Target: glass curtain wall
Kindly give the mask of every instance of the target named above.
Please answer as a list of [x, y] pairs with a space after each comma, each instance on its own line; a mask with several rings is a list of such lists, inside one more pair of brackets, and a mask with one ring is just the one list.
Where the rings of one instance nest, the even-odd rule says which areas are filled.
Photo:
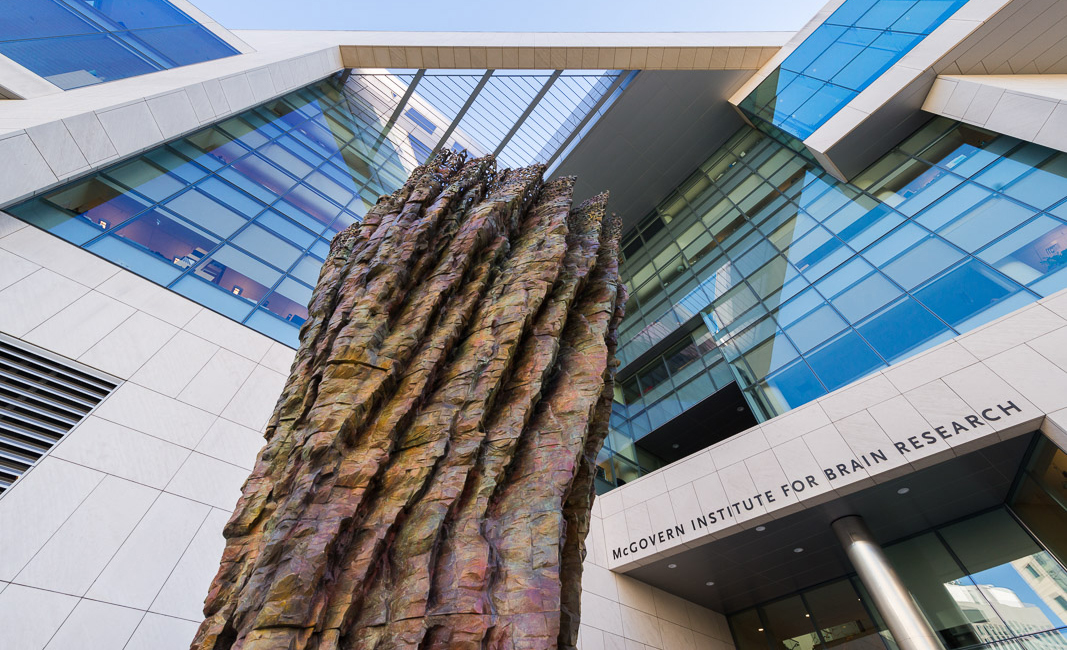
[[6, 211], [295, 348], [299, 327], [307, 317], [307, 305], [333, 236], [359, 219], [380, 195], [400, 187], [409, 173], [389, 143], [378, 137], [377, 123], [368, 124], [361, 116], [371, 113], [359, 97], [342, 89], [337, 80], [327, 80], [270, 102], [14, 207]]
[[[619, 438], [634, 440], [734, 378], [759, 419], [768, 419], [1067, 286], [1067, 154], [937, 117], [847, 184], [834, 180], [811, 159], [801, 143], [774, 130], [742, 129], [624, 238], [622, 274], [631, 295], [620, 331], [617, 407], [611, 423]], [[682, 342], [663, 350], [682, 331]]]
[[800, 139], [806, 138], [965, 4], [967, 0], [846, 0], [823, 22], [762, 82], [739, 105], [749, 116], [765, 121]]
[[0, 16], [0, 53], [65, 90], [234, 55], [239, 52], [165, 0], [13, 0], [4, 3]]
[[[1022, 521], [1062, 563], [1067, 563], [1067, 453], [1053, 445], [1047, 438], [1040, 437], [1037, 447], [1022, 474], [1011, 503], [1012, 509]], [[1063, 594], [1062, 610], [1067, 615], [1067, 594]], [[1060, 585], [1066, 590], [1067, 585]]]
[[[1017, 650], [1062, 650], [1067, 647], [1067, 570], [1020, 525], [1007, 508], [1002, 507], [885, 547], [888, 558], [947, 649], [1001, 647]], [[810, 650], [817, 648], [845, 647], [896, 650], [896, 646], [856, 577], [849, 577], [732, 615], [728, 618], [739, 650]]]
[[811, 650], [833, 648], [852, 650], [896, 650], [896, 645], [858, 579], [854, 577], [848, 577], [734, 614], [728, 617], [737, 650]]
[[[518, 125], [495, 123], [496, 138], [479, 143], [463, 128], [448, 127], [486, 71], [426, 72], [395, 70], [385, 74], [350, 74], [342, 88], [339, 79], [321, 81], [10, 208], [9, 212], [295, 348], [299, 327], [307, 317], [307, 303], [334, 234], [360, 219], [379, 196], [397, 190], [436, 144], [477, 155], [500, 145], [504, 133], [516, 127], [500, 164], [527, 165], [536, 148], [574, 126], [575, 111], [591, 109], [617, 78], [620, 71], [530, 74], [493, 70], [493, 92], [482, 95], [484, 107], [472, 106], [466, 117], [485, 131], [493, 109], [486, 101], [511, 102], [503, 114], [518, 120], [530, 102], [530, 93], [553, 82], [527, 119]], [[412, 84], [416, 85], [405, 106], [398, 106]], [[447, 131], [448, 142], [438, 142]]]

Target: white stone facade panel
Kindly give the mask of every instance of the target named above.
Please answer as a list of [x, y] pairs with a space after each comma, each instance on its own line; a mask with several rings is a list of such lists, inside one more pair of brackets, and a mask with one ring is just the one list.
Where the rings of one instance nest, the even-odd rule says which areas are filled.
[[[273, 407], [295, 352], [263, 335], [208, 312], [196, 304], [55, 237], [0, 213], [0, 330], [117, 376], [125, 381], [45, 457], [0, 498], [0, 619], [6, 640], [19, 648], [98, 648], [102, 650], [186, 648], [200, 620], [203, 598], [217, 569], [223, 545], [222, 530], [262, 443], [262, 425]], [[219, 415], [230, 407], [243, 421], [255, 420], [255, 429]]]
[[[621, 572], [651, 563], [828, 500], [890, 480], [1009, 438], [1041, 430], [1063, 445], [1067, 435], [1067, 293], [1062, 292], [1004, 316], [988, 324], [727, 439], [702, 452], [626, 484], [598, 499], [608, 568]], [[663, 485], [668, 487], [674, 519], [664, 516], [659, 497]]]
[[[13, 646], [22, 649], [176, 650], [187, 647], [202, 617], [202, 603], [223, 551], [222, 531], [262, 443], [262, 431], [293, 362], [295, 351], [63, 241], [0, 213], [0, 253], [9, 286], [0, 285], [0, 314], [23, 314], [17, 318], [0, 316], [0, 331], [18, 336], [36, 332], [41, 346], [66, 350], [82, 362], [124, 379], [124, 383], [0, 500], [0, 622]], [[642, 482], [640, 490], [612, 493], [596, 501], [588, 545], [580, 647], [727, 650], [733, 645], [723, 616], [609, 570], [602, 513], [629, 513], [631, 530], [652, 530], [675, 518], [702, 510], [691, 481], [709, 476], [718, 480], [710, 454], [698, 454], [686, 462], [675, 491], [669, 491], [665, 473]], [[83, 317], [99, 315], [107, 324], [85, 328], [62, 313], [84, 302]], [[738, 476], [749, 481], [744, 461], [752, 445], [738, 444]], [[754, 449], [766, 452], [766, 440], [759, 439]]]
[[936, 78], [923, 106], [923, 110], [961, 121], [973, 125], [1063, 151], [1067, 150], [1067, 74], [979, 74], [971, 75], [945, 74]]
[[173, 139], [334, 74], [343, 68], [339, 48], [324, 41], [296, 43], [262, 52], [246, 52], [239, 55], [19, 101], [0, 101], [0, 159], [9, 161], [0, 180], [0, 206], [10, 205], [45, 191], [76, 176], [83, 175]]

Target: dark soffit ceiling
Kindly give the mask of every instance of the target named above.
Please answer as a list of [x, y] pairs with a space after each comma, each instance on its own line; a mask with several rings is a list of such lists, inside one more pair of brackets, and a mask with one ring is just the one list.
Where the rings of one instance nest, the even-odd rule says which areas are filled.
[[[765, 531], [746, 530], [626, 572], [630, 576], [718, 612], [731, 613], [854, 572], [831, 529], [832, 520], [852, 514], [862, 515], [878, 541], [885, 544], [1003, 503], [1034, 435], [1023, 435], [1004, 441], [767, 523]], [[901, 486], [910, 488], [906, 495], [896, 493]], [[805, 549], [800, 553], [793, 553], [794, 548]]]
[[726, 99], [754, 72], [750, 70], [725, 71], [642, 71], [557, 168], [553, 176], [576, 175], [575, 203], [606, 189], [610, 191], [609, 210], [622, 217], [624, 233], [680, 184], [742, 125], [742, 120]]

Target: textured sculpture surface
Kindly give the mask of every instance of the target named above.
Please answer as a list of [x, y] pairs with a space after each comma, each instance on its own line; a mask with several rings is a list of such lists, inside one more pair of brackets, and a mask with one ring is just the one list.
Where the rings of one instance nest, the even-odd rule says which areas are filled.
[[543, 166], [497, 172], [494, 161], [444, 153], [415, 171], [401, 190], [380, 199], [361, 222], [336, 237], [315, 289], [290, 377], [266, 431], [267, 440], [225, 532], [227, 546], [204, 608], [206, 617], [192, 646], [196, 650], [325, 650], [359, 648], [574, 648], [577, 640], [581, 570], [593, 493], [594, 461], [606, 435], [613, 388], [615, 332], [626, 297], [618, 278], [618, 223], [605, 216], [606, 194], [572, 208], [573, 177], [543, 182]]

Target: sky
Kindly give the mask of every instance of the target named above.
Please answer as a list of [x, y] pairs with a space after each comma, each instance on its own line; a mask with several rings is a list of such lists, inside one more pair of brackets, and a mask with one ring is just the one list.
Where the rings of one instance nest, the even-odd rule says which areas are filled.
[[402, 2], [390, 0], [193, 0], [194, 4], [229, 29], [329, 29], [395, 31], [498, 31], [579, 32], [676, 31], [797, 31], [824, 5], [826, 0], [536, 0], [530, 3], [519, 0], [409, 0]]

